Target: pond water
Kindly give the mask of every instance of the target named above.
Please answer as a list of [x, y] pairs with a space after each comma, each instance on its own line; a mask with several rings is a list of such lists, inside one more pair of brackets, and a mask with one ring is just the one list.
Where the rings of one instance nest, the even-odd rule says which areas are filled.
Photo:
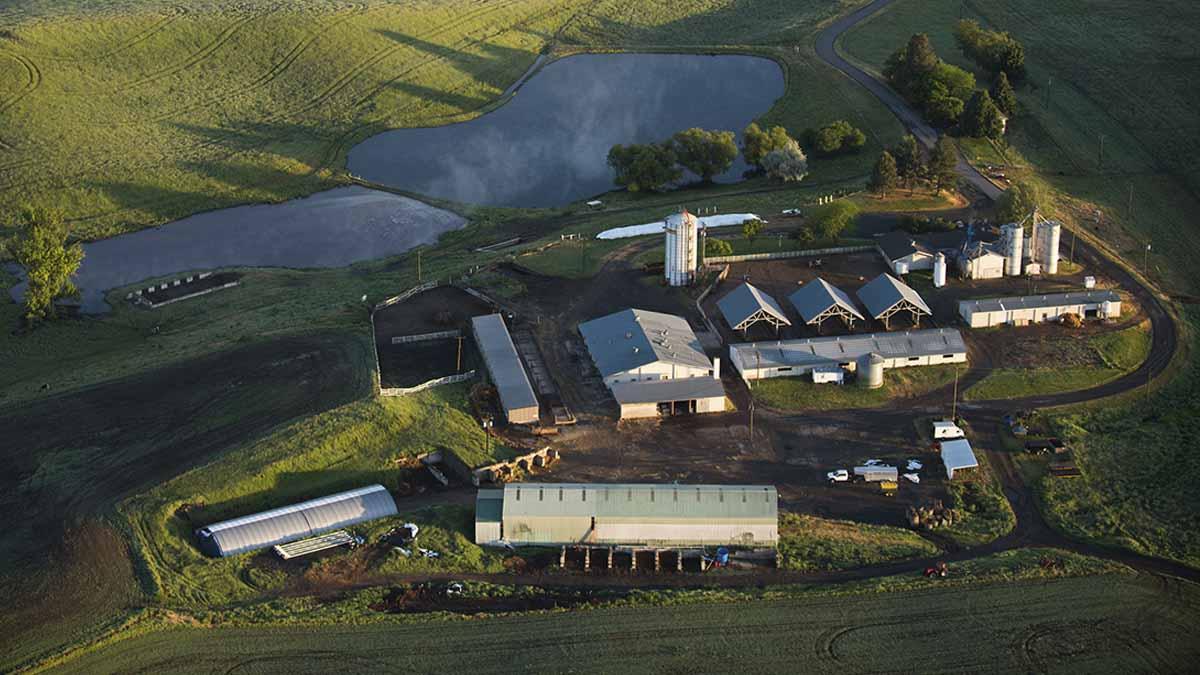
[[[309, 268], [345, 266], [359, 261], [396, 255], [423, 244], [433, 243], [441, 233], [463, 227], [466, 221], [459, 215], [405, 197], [350, 185], [278, 204], [240, 206], [198, 214], [158, 227], [102, 240], [84, 245], [85, 257], [75, 281], [81, 291], [83, 312], [94, 313], [108, 311], [104, 291], [155, 277], [191, 271], [236, 266]], [[11, 290], [12, 297], [19, 301], [24, 291], [24, 282]]]
[[[663, 141], [678, 131], [692, 127], [738, 131], [770, 108], [784, 92], [784, 76], [776, 63], [765, 58], [729, 55], [615, 54], [571, 56], [549, 64], [523, 84], [513, 99], [495, 111], [466, 122], [441, 127], [400, 129], [373, 136], [350, 150], [347, 169], [363, 178], [427, 195], [468, 203], [502, 206], [541, 207], [557, 206], [608, 191], [614, 187], [606, 158], [611, 145]], [[738, 180], [746, 168], [740, 158], [718, 181]]]

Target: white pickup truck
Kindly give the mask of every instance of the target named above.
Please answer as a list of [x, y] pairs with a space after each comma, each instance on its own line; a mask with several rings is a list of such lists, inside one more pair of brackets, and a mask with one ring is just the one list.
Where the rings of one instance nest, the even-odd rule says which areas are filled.
[[850, 475], [847, 469], [839, 469], [827, 473], [827, 480], [832, 484], [850, 481]]

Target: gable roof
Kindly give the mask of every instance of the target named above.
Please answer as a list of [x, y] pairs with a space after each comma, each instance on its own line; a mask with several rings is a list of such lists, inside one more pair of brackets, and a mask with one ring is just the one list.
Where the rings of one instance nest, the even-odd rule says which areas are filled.
[[849, 295], [843, 291], [820, 278], [816, 278], [802, 286], [789, 296], [789, 300], [797, 310], [805, 321], [809, 322], [830, 309], [836, 307], [861, 320], [864, 318], [855, 306]]
[[627, 309], [579, 324], [579, 330], [599, 371], [605, 377], [660, 361], [698, 368], [710, 368], [711, 364], [698, 339], [683, 317], [638, 309]]
[[472, 324], [478, 348], [493, 379], [506, 415], [512, 411], [538, 407], [537, 399], [506, 325], [500, 313], [473, 317]]
[[869, 282], [857, 291], [857, 295], [866, 307], [873, 318], [879, 318], [900, 303], [907, 302], [915, 309], [929, 315], [933, 313], [917, 292], [902, 282], [885, 272]]
[[852, 362], [865, 354], [876, 353], [888, 359], [951, 354], [966, 354], [967, 350], [960, 332], [956, 329], [941, 328], [912, 331], [875, 333], [735, 344], [729, 346], [731, 357], [737, 352], [737, 360], [749, 368], [804, 367]]
[[768, 320], [768, 315], [781, 325], [791, 325], [784, 312], [774, 298], [749, 283], [744, 283], [717, 301], [717, 305], [729, 325], [737, 331], [761, 320]]
[[1121, 298], [1115, 291], [1108, 289], [1033, 296], [1020, 296], [967, 300], [959, 301], [960, 311], [1006, 311], [1024, 309], [1033, 309], [1067, 307], [1078, 305], [1099, 304], [1105, 302], [1120, 302]]
[[891, 261], [898, 260], [919, 251], [928, 253], [915, 239], [912, 234], [901, 230], [893, 230], [879, 239], [877, 245], [887, 258]]
[[503, 487], [503, 517], [590, 517], [641, 520], [651, 518], [675, 520], [726, 520], [776, 522], [778, 515], [778, 495], [774, 486], [736, 485], [614, 484], [508, 483]]
[[903, 230], [894, 230], [881, 237], [877, 242], [877, 246], [890, 261], [895, 261], [917, 252], [932, 255], [938, 251], [951, 251], [959, 249], [966, 243], [967, 235], [966, 230], [957, 228], [952, 230], [933, 232], [915, 235]]
[[614, 384], [611, 389], [613, 395], [619, 404], [654, 403], [723, 397], [725, 394], [721, 380], [711, 377], [691, 377], [687, 378], [633, 382]]

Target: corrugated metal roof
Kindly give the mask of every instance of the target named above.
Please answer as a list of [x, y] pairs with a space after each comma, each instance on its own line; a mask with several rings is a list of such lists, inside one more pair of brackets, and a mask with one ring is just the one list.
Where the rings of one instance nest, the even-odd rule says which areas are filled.
[[500, 313], [473, 317], [472, 323], [476, 341], [497, 389], [505, 411], [519, 410], [538, 406], [538, 402], [510, 335]]
[[966, 353], [966, 345], [958, 330], [942, 328], [900, 332], [892, 332], [733, 344], [729, 350], [738, 352], [739, 359], [747, 369], [821, 365], [850, 362], [868, 353], [877, 353], [887, 358]]
[[817, 277], [802, 286], [788, 298], [807, 323], [816, 317], [835, 306], [840, 308], [861, 320], [865, 319], [855, 306], [849, 295], [840, 289]]
[[482, 489], [477, 492], [476, 509], [476, 522], [500, 522], [502, 517], [502, 511], [504, 491], [500, 489]]
[[617, 373], [633, 370], [657, 361], [673, 363], [699, 368], [712, 367], [699, 341], [685, 319], [678, 316], [638, 309], [628, 309], [579, 324], [579, 329], [598, 369], [604, 377]]
[[647, 484], [567, 484], [509, 483], [504, 488], [503, 514], [505, 518], [520, 516], [624, 518], [647, 520], [652, 519], [695, 519], [712, 520], [727, 519], [775, 522], [778, 516], [778, 495], [774, 486], [742, 486]]
[[725, 392], [720, 380], [710, 377], [694, 377], [690, 378], [620, 383], [614, 384], [611, 388], [614, 398], [621, 404], [679, 401], [708, 398], [723, 397]]
[[960, 301], [960, 311], [1006, 311], [1024, 309], [1039, 309], [1091, 304], [1100, 304], [1104, 302], [1121, 302], [1119, 294], [1113, 290], [1093, 290], [1089, 291], [1031, 296], [1018, 296], [969, 300]]
[[774, 298], [749, 283], [744, 283], [720, 299], [717, 304], [728, 324], [735, 329], [741, 329], [746, 322], [760, 312], [766, 312], [784, 325], [791, 325], [784, 312]]
[[951, 478], [955, 470], [978, 467], [978, 462], [969, 443], [966, 439], [941, 441], [941, 458]]
[[872, 317], [878, 318], [896, 305], [903, 301], [907, 301], [915, 307], [926, 314], [932, 314], [931, 310], [917, 292], [902, 282], [885, 272], [869, 282], [857, 291], [858, 296], [868, 310]]
[[215, 555], [225, 557], [313, 536], [322, 532], [397, 514], [396, 506], [389, 492], [381, 485], [373, 485], [209, 525], [195, 531], [201, 546]]

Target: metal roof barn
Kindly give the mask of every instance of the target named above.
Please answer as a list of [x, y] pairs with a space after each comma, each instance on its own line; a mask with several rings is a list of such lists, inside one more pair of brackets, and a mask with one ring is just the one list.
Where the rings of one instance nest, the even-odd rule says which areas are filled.
[[1062, 314], [1075, 313], [1081, 317], [1114, 318], [1121, 314], [1121, 299], [1119, 294], [1112, 290], [1094, 290], [1082, 292], [965, 300], [959, 302], [959, 314], [970, 327], [986, 327], [1003, 324], [1021, 325], [1043, 321], [1057, 320]]
[[889, 327], [890, 316], [907, 310], [912, 316], [914, 323], [918, 323], [920, 314], [931, 315], [932, 311], [917, 292], [902, 282], [888, 274], [884, 273], [869, 282], [857, 291], [857, 295], [873, 318], [884, 322], [885, 328]]
[[390, 494], [381, 484], [361, 488], [213, 524], [197, 529], [195, 533], [200, 549], [213, 556], [226, 557], [306, 538], [325, 532], [372, 520], [397, 515], [397, 509]]
[[471, 318], [475, 338], [492, 380], [498, 391], [502, 407], [509, 422], [515, 424], [525, 424], [537, 422], [539, 417], [539, 404], [503, 318], [499, 313]]
[[514, 544], [557, 545], [583, 543], [614, 545], [694, 546], [727, 544], [746, 545], [774, 545], [778, 539], [778, 496], [774, 486], [739, 486], [648, 484], [556, 484], [512, 483], [504, 487], [501, 519], [502, 540]]
[[967, 439], [946, 440], [941, 442], [941, 457], [946, 469], [948, 479], [952, 480], [956, 471], [978, 467], [978, 462]]
[[719, 379], [712, 377], [692, 377], [688, 378], [619, 383], [612, 385], [611, 390], [620, 408], [620, 419], [628, 419], [658, 417], [660, 403], [669, 414], [683, 413], [708, 413], [725, 412], [725, 392]]
[[824, 319], [835, 316], [840, 317], [848, 327], [852, 327], [854, 320], [865, 320], [862, 315], [855, 306], [853, 301], [847, 293], [820, 278], [816, 278], [802, 286], [788, 298], [807, 324], [820, 326]]
[[754, 324], [763, 321], [776, 328], [791, 325], [784, 312], [774, 298], [749, 283], [744, 283], [717, 301], [717, 305], [729, 326], [735, 330], [744, 331]]
[[853, 370], [857, 368], [857, 359], [874, 352], [883, 358], [885, 368], [961, 363], [967, 361], [967, 348], [960, 332], [954, 329], [927, 329], [914, 331], [880, 333], [733, 344], [729, 346], [730, 361], [745, 380], [806, 374], [817, 367], [836, 366]]
[[633, 371], [657, 362], [676, 365], [686, 369], [709, 370], [711, 365], [698, 339], [685, 319], [678, 316], [638, 309], [627, 309], [582, 323], [579, 327], [593, 360], [604, 378]]

